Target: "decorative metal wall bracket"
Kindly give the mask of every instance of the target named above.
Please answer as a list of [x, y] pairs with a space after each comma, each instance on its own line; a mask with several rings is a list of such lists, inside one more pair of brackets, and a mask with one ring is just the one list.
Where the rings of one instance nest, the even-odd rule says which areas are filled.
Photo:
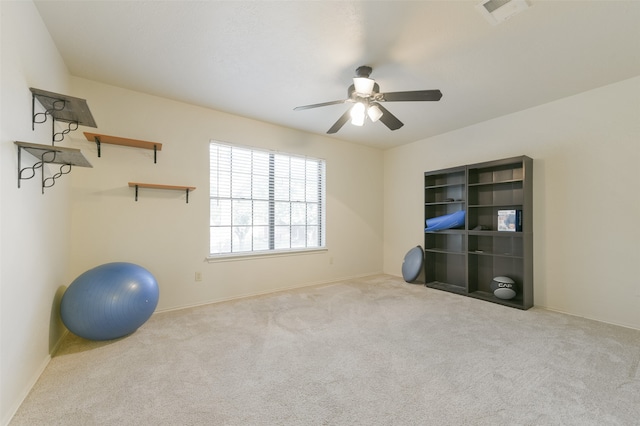
[[[35, 177], [37, 169], [40, 169], [41, 179], [41, 186], [43, 195], [45, 189], [53, 186], [58, 178], [71, 172], [72, 166], [89, 167], [93, 166], [88, 162], [79, 149], [59, 147], [15, 141], [14, 143], [18, 146], [18, 189], [22, 180], [27, 180]], [[35, 157], [38, 161], [31, 166], [22, 167], [22, 150], [26, 151]], [[56, 164], [60, 165], [59, 171], [54, 173], [50, 176], [45, 176], [44, 169], [45, 164]]]
[[[95, 122], [86, 102], [86, 100], [33, 88], [30, 88], [32, 95], [32, 130], [35, 130], [35, 124], [40, 124], [46, 122], [49, 116], [52, 117], [52, 145], [63, 140], [66, 134], [77, 129], [79, 125], [91, 127], [97, 127]], [[68, 123], [68, 127], [60, 132], [56, 132], [55, 127], [56, 120]], [[36, 112], [35, 101], [37, 99], [46, 111], [43, 112]]]

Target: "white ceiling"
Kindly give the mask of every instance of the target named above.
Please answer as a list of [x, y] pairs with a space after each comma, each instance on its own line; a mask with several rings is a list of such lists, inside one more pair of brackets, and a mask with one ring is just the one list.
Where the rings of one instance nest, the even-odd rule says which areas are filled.
[[531, 8], [494, 27], [475, 9], [476, 1], [107, 1], [34, 1], [72, 75], [309, 132], [324, 134], [349, 106], [342, 104], [294, 112], [295, 106], [345, 99], [357, 66], [369, 65], [382, 92], [428, 89], [440, 89], [444, 94], [440, 102], [392, 102], [384, 105], [406, 125], [392, 132], [379, 122], [357, 127], [347, 124], [333, 137], [382, 148], [401, 145], [640, 75], [640, 1], [528, 1]]

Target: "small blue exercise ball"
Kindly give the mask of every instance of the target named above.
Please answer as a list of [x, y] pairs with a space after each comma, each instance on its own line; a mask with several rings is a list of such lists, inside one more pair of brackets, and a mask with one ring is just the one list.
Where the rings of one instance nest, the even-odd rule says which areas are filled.
[[63, 323], [71, 332], [81, 337], [92, 340], [112, 340], [132, 333], [148, 320], [157, 306], [159, 295], [158, 282], [149, 271], [139, 265], [123, 262], [114, 262], [95, 267], [78, 276], [68, 287], [62, 298], [60, 311]]
[[405, 256], [402, 266], [402, 274], [405, 281], [409, 283], [413, 283], [418, 277], [422, 269], [424, 261], [424, 252], [421, 246], [416, 246], [410, 250]]

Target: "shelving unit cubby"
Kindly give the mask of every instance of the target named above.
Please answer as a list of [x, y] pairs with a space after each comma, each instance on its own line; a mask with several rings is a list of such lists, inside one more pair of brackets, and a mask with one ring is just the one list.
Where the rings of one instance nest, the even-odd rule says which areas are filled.
[[[424, 173], [425, 193], [425, 220], [463, 210], [465, 214], [465, 228], [425, 232], [425, 268], [426, 286], [521, 309], [527, 309], [533, 306], [533, 251], [532, 184], [533, 159], [525, 156], [504, 159], [428, 172]], [[508, 300], [496, 298], [490, 288], [491, 280], [497, 276], [506, 276], [514, 280], [518, 289], [516, 297]], [[522, 219], [521, 232], [498, 231], [498, 210], [520, 210]]]

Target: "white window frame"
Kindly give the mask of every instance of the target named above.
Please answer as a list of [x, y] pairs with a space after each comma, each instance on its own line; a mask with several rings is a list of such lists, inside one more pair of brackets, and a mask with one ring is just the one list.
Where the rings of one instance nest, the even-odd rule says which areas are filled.
[[321, 159], [211, 140], [209, 150], [210, 157], [209, 250], [208, 260], [220, 260], [270, 255], [284, 255], [306, 253], [316, 251], [326, 251], [326, 161]]

